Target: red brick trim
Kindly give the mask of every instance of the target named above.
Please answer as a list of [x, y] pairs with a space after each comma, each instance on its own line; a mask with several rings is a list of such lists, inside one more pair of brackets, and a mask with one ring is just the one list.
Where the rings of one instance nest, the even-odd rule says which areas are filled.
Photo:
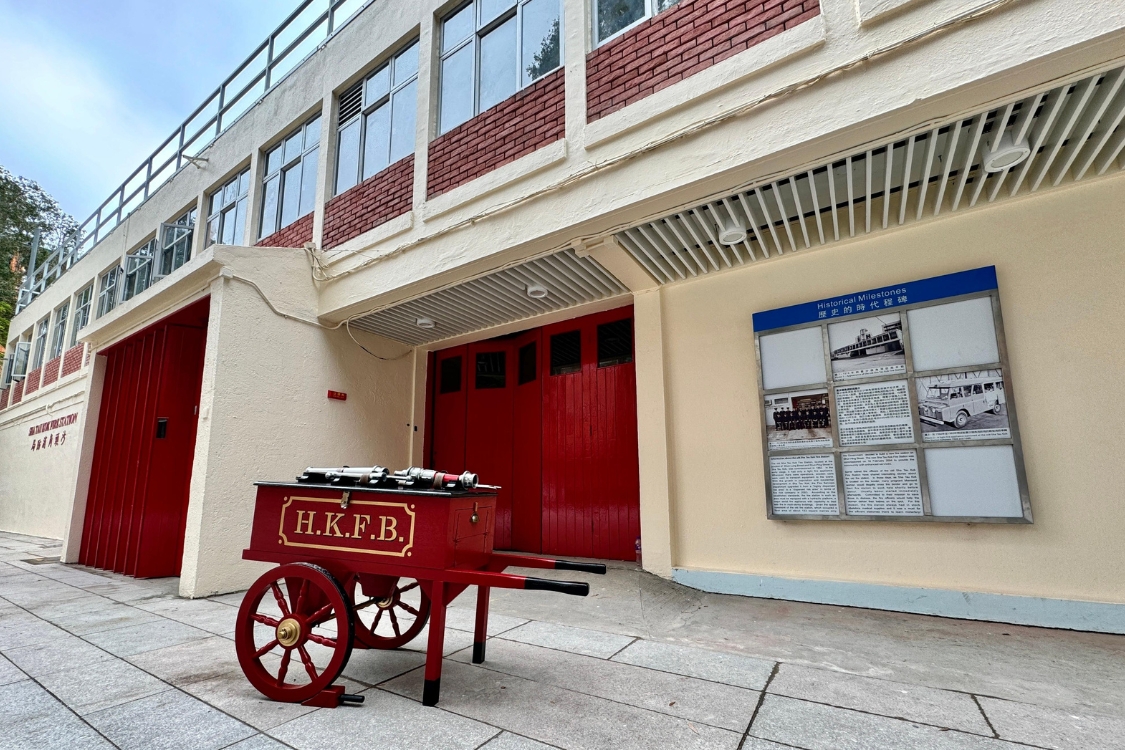
[[302, 248], [307, 243], [313, 240], [313, 224], [314, 214], [310, 212], [284, 228], [264, 238], [256, 243], [256, 247]]
[[820, 0], [682, 0], [676, 6], [655, 16], [590, 53], [587, 58], [587, 121], [592, 122], [688, 77], [820, 14]]
[[14, 406], [22, 400], [24, 384], [24, 381], [19, 381], [12, 386], [10, 404]]
[[0, 390], [0, 411], [8, 407], [10, 394], [10, 389], [5, 388], [5, 389]]
[[28, 396], [40, 389], [42, 373], [42, 367], [39, 368], [28, 373], [24, 383], [24, 395]]
[[339, 245], [411, 210], [413, 204], [414, 156], [409, 155], [332, 199], [326, 203], [322, 245], [325, 250]]
[[564, 137], [565, 131], [564, 70], [560, 68], [509, 98], [435, 139], [429, 145], [427, 197], [433, 198]]
[[81, 369], [83, 362], [83, 356], [85, 348], [85, 344], [78, 344], [64, 352], [61, 370], [61, 377], [65, 377]]
[[43, 373], [41, 387], [45, 387], [57, 381], [59, 377], [62, 360], [62, 354], [49, 361], [43, 368]]

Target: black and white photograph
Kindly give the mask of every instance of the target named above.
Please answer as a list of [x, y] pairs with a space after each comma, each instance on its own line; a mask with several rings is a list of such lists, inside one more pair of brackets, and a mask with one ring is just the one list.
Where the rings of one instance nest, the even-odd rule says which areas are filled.
[[918, 378], [915, 382], [919, 414], [924, 442], [940, 442], [964, 440], [1009, 439], [1011, 435], [1006, 404], [1007, 398], [1002, 373], [999, 368]]
[[828, 332], [833, 380], [838, 381], [906, 373], [906, 361], [902, 335], [902, 321], [898, 312], [834, 323], [828, 325]]
[[765, 397], [765, 407], [768, 449], [773, 450], [832, 447], [831, 417], [827, 389], [777, 394]]

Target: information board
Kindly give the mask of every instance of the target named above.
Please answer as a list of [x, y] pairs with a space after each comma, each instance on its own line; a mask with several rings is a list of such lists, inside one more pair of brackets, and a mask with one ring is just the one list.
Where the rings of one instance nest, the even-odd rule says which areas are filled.
[[1005, 344], [995, 267], [988, 267], [761, 312], [753, 316], [761, 404], [768, 518], [775, 519], [900, 520], [1030, 523], [1032, 519]]

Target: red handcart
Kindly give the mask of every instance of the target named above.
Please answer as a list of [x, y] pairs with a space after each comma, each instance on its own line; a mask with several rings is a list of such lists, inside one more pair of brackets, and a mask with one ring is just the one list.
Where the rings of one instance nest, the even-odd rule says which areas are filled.
[[[259, 483], [250, 544], [243, 558], [279, 564], [261, 577], [247, 591], [238, 614], [235, 637], [238, 659], [250, 683], [271, 700], [335, 707], [343, 702], [361, 702], [363, 697], [346, 695], [343, 685], [334, 685], [354, 649], [395, 649], [409, 643], [429, 624], [422, 704], [432, 706], [438, 702], [447, 606], [469, 586], [477, 586], [472, 662], [484, 662], [490, 588], [535, 589], [587, 596], [588, 583], [543, 579], [503, 573], [510, 566], [605, 573], [605, 565], [493, 552], [496, 492], [487, 490], [388, 488], [361, 483], [345, 486], [327, 483]], [[437, 482], [436, 487], [459, 485], [456, 481]]]

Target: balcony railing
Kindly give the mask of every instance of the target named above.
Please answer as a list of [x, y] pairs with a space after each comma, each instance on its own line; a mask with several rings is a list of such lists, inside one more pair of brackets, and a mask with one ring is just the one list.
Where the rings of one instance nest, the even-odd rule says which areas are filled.
[[83, 257], [162, 185], [203, 150], [255, 103], [373, 0], [304, 0], [193, 113], [80, 225], [77, 238], [52, 252], [45, 262], [26, 277], [20, 291], [16, 312], [22, 311], [39, 294]]

